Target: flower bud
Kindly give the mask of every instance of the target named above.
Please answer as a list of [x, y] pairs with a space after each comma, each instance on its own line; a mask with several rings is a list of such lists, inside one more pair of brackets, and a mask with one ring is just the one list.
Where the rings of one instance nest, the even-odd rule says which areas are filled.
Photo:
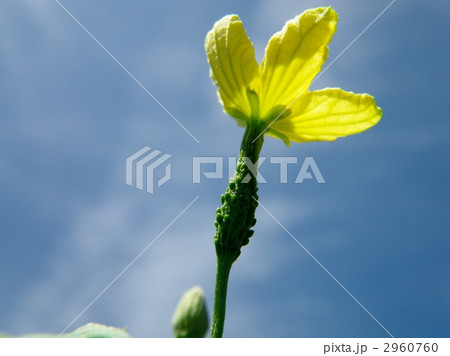
[[200, 287], [196, 286], [185, 292], [179, 302], [172, 318], [172, 326], [175, 338], [200, 338], [204, 337], [208, 329], [209, 324], [209, 320], [205, 301], [203, 291]]

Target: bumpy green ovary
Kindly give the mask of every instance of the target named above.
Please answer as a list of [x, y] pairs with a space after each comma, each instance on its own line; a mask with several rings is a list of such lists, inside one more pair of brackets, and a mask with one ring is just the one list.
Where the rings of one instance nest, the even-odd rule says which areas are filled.
[[[257, 201], [257, 181], [244, 161], [243, 150], [241, 152], [234, 177], [230, 180], [230, 184], [226, 191], [221, 197], [222, 207], [217, 209], [216, 214], [216, 233], [214, 237], [216, 252], [218, 257], [225, 256], [229, 257], [234, 261], [239, 257], [241, 247], [247, 245], [254, 231], [250, 229], [256, 224], [255, 213], [258, 204]], [[249, 174], [250, 180], [244, 178]]]

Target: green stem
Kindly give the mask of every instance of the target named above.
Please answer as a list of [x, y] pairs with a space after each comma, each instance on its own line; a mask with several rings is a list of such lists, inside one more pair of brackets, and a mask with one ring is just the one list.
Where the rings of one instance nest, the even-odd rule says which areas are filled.
[[217, 210], [216, 217], [216, 234], [214, 238], [217, 258], [217, 269], [211, 337], [222, 337], [225, 317], [228, 279], [232, 265], [239, 256], [241, 247], [247, 244], [253, 233], [251, 229], [256, 224], [255, 213], [257, 205], [257, 187], [256, 172], [252, 172], [246, 163], [247, 157], [257, 168], [257, 162], [263, 144], [262, 125], [256, 120], [251, 119], [248, 123], [241, 145], [240, 153], [234, 177], [230, 181], [229, 186], [221, 198], [222, 207]]
[[226, 308], [227, 288], [229, 275], [233, 261], [222, 258], [217, 258], [216, 286], [215, 284], [214, 307], [211, 334], [211, 338], [221, 338], [223, 334], [224, 325]]

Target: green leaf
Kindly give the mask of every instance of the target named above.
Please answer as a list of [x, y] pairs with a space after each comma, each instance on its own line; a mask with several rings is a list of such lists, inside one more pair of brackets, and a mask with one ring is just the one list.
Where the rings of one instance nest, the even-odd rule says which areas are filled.
[[[37, 333], [31, 334], [27, 334], [19, 336], [21, 338], [56, 338], [60, 337], [65, 338], [125, 338], [132, 337], [123, 329], [117, 328], [96, 323], [89, 323], [71, 332], [60, 336], [56, 334]], [[14, 337], [9, 335], [0, 333], [0, 337]]]
[[67, 334], [62, 335], [62, 337], [71, 338], [126, 338], [131, 337], [125, 330], [113, 327], [95, 323], [89, 323]]

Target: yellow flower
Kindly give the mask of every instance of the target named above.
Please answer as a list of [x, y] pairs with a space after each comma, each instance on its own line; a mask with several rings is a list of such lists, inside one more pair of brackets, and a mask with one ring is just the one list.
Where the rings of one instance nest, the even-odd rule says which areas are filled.
[[258, 66], [254, 53], [254, 49], [238, 16], [229, 14], [218, 21], [207, 35], [205, 44], [208, 60], [211, 66], [211, 76], [218, 88], [218, 95], [226, 113], [233, 117], [242, 125], [255, 120], [266, 126], [265, 133], [281, 139], [288, 145], [292, 141], [298, 142], [317, 141], [332, 141], [337, 138], [362, 132], [377, 124], [382, 115], [382, 110], [377, 106], [373, 97], [367, 94], [357, 94], [336, 88], [330, 88], [309, 92], [309, 87], [314, 78], [320, 71], [328, 56], [328, 45], [336, 30], [338, 15], [331, 7], [322, 7], [309, 10], [287, 22], [281, 31], [275, 34], [268, 43], [262, 63]]

